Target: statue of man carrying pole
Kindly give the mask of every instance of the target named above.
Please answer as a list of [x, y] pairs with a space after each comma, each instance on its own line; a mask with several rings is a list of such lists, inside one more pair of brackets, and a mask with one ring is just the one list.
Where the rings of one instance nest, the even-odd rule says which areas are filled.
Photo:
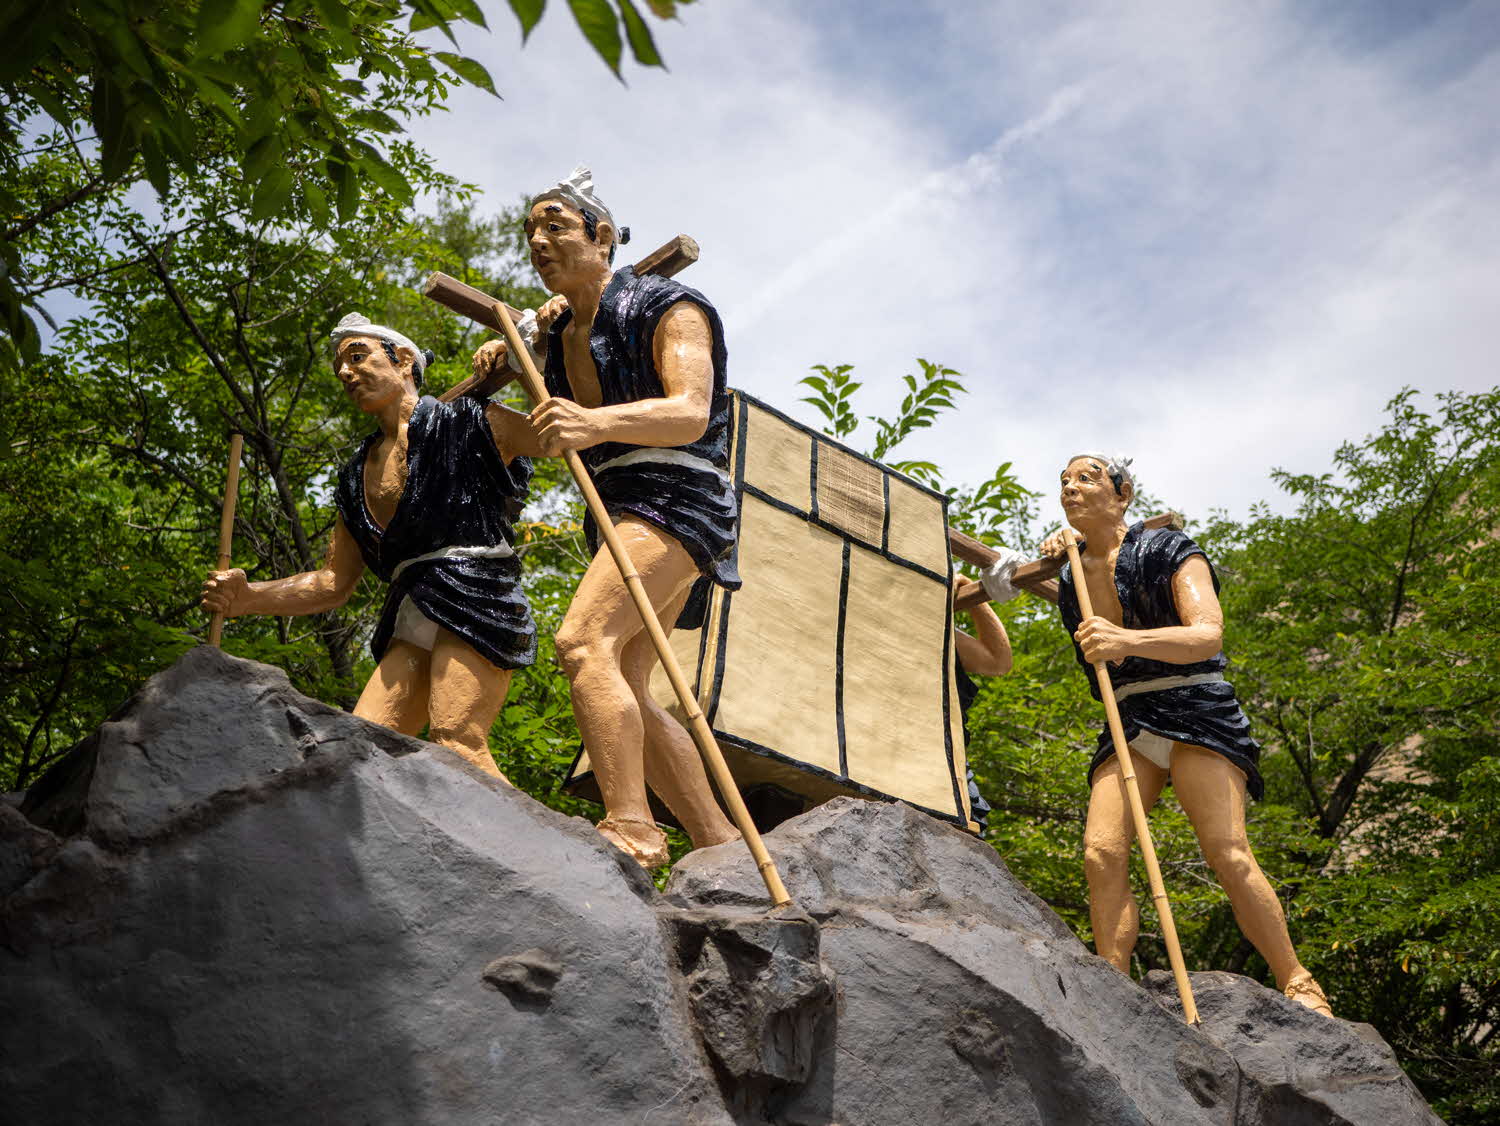
[[[1084, 835], [1091, 922], [1099, 955], [1127, 973], [1140, 919], [1130, 884], [1130, 857], [1134, 828], [1122, 755], [1127, 755], [1140, 796], [1141, 822], [1170, 780], [1207, 860], [1229, 898], [1240, 929], [1263, 957], [1288, 998], [1331, 1016], [1326, 997], [1293, 948], [1279, 900], [1254, 858], [1244, 826], [1247, 797], [1260, 797], [1259, 750], [1224, 672], [1227, 662], [1222, 652], [1223, 619], [1216, 576], [1203, 550], [1180, 530], [1125, 524], [1124, 513], [1135, 492], [1128, 460], [1088, 452], [1071, 458], [1061, 474], [1061, 499], [1067, 522], [1084, 537], [1078, 568], [1069, 563], [1060, 576], [1058, 605], [1096, 699], [1101, 699], [1101, 682], [1118, 706], [1120, 735], [1129, 748], [1119, 754], [1109, 728], [1102, 732], [1090, 768], [1091, 793]], [[1059, 556], [1068, 548], [1060, 531], [1041, 545], [1044, 555]], [[1169, 944], [1176, 939], [1163, 918]]]
[[[728, 473], [729, 402], [723, 329], [714, 307], [699, 293], [668, 278], [611, 269], [617, 243], [627, 236], [595, 193], [589, 170], [582, 168], [533, 199], [524, 225], [533, 264], [554, 298], [538, 315], [549, 398], [529, 416], [544, 455], [579, 450], [664, 631], [674, 627], [699, 582], [739, 588], [734, 556], [738, 512]], [[575, 716], [607, 807], [598, 831], [649, 869], [667, 861], [665, 838], [648, 811], [648, 782], [700, 846], [722, 843], [740, 835], [715, 801], [702, 764], [686, 731], [650, 697], [649, 679], [658, 658], [613, 558], [599, 547], [599, 532], [591, 514], [585, 526], [593, 556], [557, 636], [557, 651], [570, 682]], [[475, 371], [503, 360], [506, 345], [495, 340], [475, 355]]]
[[501, 776], [488, 747], [488, 733], [505, 700], [512, 671], [533, 662], [537, 644], [529, 605], [521, 590], [510, 515], [526, 495], [536, 443], [525, 415], [463, 397], [449, 404], [419, 393], [422, 375], [432, 358], [399, 332], [350, 313], [332, 332], [333, 368], [351, 402], [378, 424], [340, 471], [335, 496], [338, 514], [324, 567], [285, 578], [250, 583], [242, 569], [217, 570], [204, 582], [202, 606], [225, 616], [313, 614], [345, 604], [367, 566], [390, 585], [370, 649], [378, 664], [356, 705], [354, 714], [404, 733], [417, 735], [426, 725], [430, 741], [448, 747], [487, 773]]

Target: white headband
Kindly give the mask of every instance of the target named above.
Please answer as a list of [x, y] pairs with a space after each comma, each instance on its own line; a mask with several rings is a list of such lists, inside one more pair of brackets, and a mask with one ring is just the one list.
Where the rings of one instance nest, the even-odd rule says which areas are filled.
[[628, 233], [623, 234], [609, 209], [598, 198], [593, 184], [591, 171], [585, 166], [578, 165], [569, 176], [552, 187], [536, 195], [531, 202], [533, 206], [542, 200], [555, 199], [566, 203], [581, 212], [586, 209], [594, 213], [598, 218], [608, 222], [616, 233], [616, 241], [622, 243], [628, 241]]
[[1128, 483], [1134, 490], [1135, 482], [1130, 468], [1134, 459], [1117, 454], [1107, 454], [1091, 451], [1085, 451], [1071, 456], [1068, 460], [1067, 465], [1082, 458], [1088, 458], [1096, 461], [1103, 465], [1106, 475], [1112, 478], [1118, 475], [1121, 479], [1121, 486]]
[[330, 335], [330, 340], [335, 350], [340, 341], [351, 336], [369, 336], [388, 342], [398, 348], [409, 348], [414, 356], [414, 371], [419, 377], [426, 368], [425, 354], [405, 335], [387, 327], [373, 324], [368, 318], [358, 313], [350, 313], [342, 318]]

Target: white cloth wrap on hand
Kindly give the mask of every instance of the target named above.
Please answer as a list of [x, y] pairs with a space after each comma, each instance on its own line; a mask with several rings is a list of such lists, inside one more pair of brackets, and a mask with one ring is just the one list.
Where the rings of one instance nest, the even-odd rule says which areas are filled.
[[1004, 547], [994, 548], [999, 557], [996, 562], [984, 568], [980, 574], [980, 580], [990, 601], [995, 602], [1008, 602], [1019, 595], [1020, 590], [1012, 585], [1011, 580], [1017, 567], [1028, 559], [1024, 554]]
[[[518, 334], [525, 345], [535, 367], [540, 372], [542, 364], [535, 349], [539, 336], [536, 310], [527, 309], [515, 323]], [[511, 370], [517, 374], [522, 374], [524, 370], [519, 359], [512, 349], [507, 348], [507, 363]]]

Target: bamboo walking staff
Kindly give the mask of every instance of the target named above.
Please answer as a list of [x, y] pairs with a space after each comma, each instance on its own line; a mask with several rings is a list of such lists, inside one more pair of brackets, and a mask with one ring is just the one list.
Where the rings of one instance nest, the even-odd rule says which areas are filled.
[[[1182, 1003], [1186, 1022], [1195, 1026], [1200, 1023], [1169, 902], [1166, 893], [1130, 753], [1106, 661], [1093, 662], [1110, 732], [1120, 766], [1154, 901], [1157, 907], [1171, 967]], [[1094, 616], [1075, 537], [1071, 528], [1064, 525], [1062, 533], [1073, 575], [1073, 582], [1083, 619]]]
[[[666, 674], [687, 717], [689, 731], [755, 861], [775, 907], [789, 906], [791, 899], [749, 813], [703, 713], [684, 676], [637, 573], [577, 450], [564, 451], [563, 457], [578, 486], [634, 602]], [[540, 405], [550, 397], [503, 302], [492, 302], [489, 311], [493, 326], [502, 330], [510, 350], [522, 366], [522, 383], [535, 405]]]
[[[232, 541], [244, 435], [237, 431], [231, 434], [229, 462], [225, 493], [221, 513], [217, 570], [222, 571], [229, 569], [232, 564]], [[208, 645], [220, 647], [225, 614], [215, 611], [211, 618], [208, 637]]]

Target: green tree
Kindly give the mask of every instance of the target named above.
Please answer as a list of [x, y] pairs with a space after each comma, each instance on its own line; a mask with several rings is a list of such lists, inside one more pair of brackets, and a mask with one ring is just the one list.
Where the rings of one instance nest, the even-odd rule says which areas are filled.
[[[217, 163], [234, 163], [255, 187], [249, 202], [254, 221], [310, 213], [325, 225], [333, 210], [344, 223], [356, 216], [361, 195], [372, 186], [404, 203], [418, 184], [398, 155], [404, 119], [440, 105], [454, 81], [496, 91], [483, 65], [453, 50], [462, 25], [486, 26], [476, 0], [197, 0], [165, 5], [144, 0], [80, 0], [12, 5], [0, 19], [0, 37], [8, 46], [0, 60], [0, 366], [38, 357], [41, 343], [32, 315], [39, 294], [17, 241], [118, 185], [146, 178], [166, 204], [174, 176], [195, 176]], [[569, 0], [569, 7], [585, 39], [618, 76], [625, 43], [641, 65], [663, 66], [648, 24], [631, 0]], [[33, 163], [60, 145], [76, 150], [80, 166], [67, 178], [27, 176]], [[509, 0], [525, 37], [544, 14], [545, 0]], [[656, 18], [673, 17], [679, 0], [652, 0], [647, 6]], [[449, 40], [430, 47], [413, 36], [433, 28]]]
[[[54, 757], [98, 723], [141, 680], [180, 652], [204, 626], [194, 595], [211, 557], [229, 429], [246, 434], [246, 453], [237, 524], [236, 561], [258, 579], [317, 567], [331, 527], [331, 474], [369, 425], [349, 407], [327, 368], [326, 333], [349, 310], [428, 317], [412, 331], [429, 330], [446, 359], [428, 374], [433, 391], [464, 375], [473, 341], [450, 315], [431, 320], [432, 307], [407, 288], [420, 270], [447, 266], [518, 304], [534, 302], [538, 291], [516, 284], [518, 247], [510, 235], [518, 215], [482, 224], [460, 203], [443, 204], [436, 216], [409, 222], [401, 198], [377, 191], [362, 195], [350, 220], [328, 227], [302, 206], [278, 221], [253, 219], [254, 182], [226, 158], [175, 180], [161, 208], [134, 206], [124, 184], [100, 191], [29, 233], [24, 247], [42, 285], [64, 287], [89, 302], [84, 312], [59, 327], [52, 350], [26, 375], [0, 375], [9, 409], [0, 423], [0, 512], [10, 533], [0, 552], [9, 608], [0, 625], [1, 765], [6, 786], [24, 786]], [[228, 649], [287, 667], [301, 688], [349, 704], [365, 672], [363, 649], [379, 594], [370, 580], [343, 611], [301, 619], [243, 619], [232, 625]], [[37, 191], [89, 168], [86, 156], [63, 144], [29, 170]], [[407, 145], [397, 145], [392, 158], [409, 180], [437, 193], [459, 190]]]
[[1410, 389], [1392, 399], [1381, 431], [1338, 448], [1328, 474], [1273, 474], [1298, 507], [1287, 517], [1260, 508], [1244, 523], [1218, 518], [1202, 537], [1232, 576], [1224, 595], [1236, 684], [1264, 743], [1269, 794], [1297, 813], [1306, 831], [1280, 865], [1293, 915], [1300, 920], [1303, 958], [1328, 986], [1340, 1014], [1379, 1026], [1438, 1109], [1454, 1122], [1492, 1121], [1500, 1108], [1500, 1059], [1493, 1036], [1500, 1023], [1500, 929], [1491, 906], [1500, 887], [1500, 837], [1496, 833], [1496, 753], [1500, 720], [1500, 392], [1440, 394], [1429, 411]]

